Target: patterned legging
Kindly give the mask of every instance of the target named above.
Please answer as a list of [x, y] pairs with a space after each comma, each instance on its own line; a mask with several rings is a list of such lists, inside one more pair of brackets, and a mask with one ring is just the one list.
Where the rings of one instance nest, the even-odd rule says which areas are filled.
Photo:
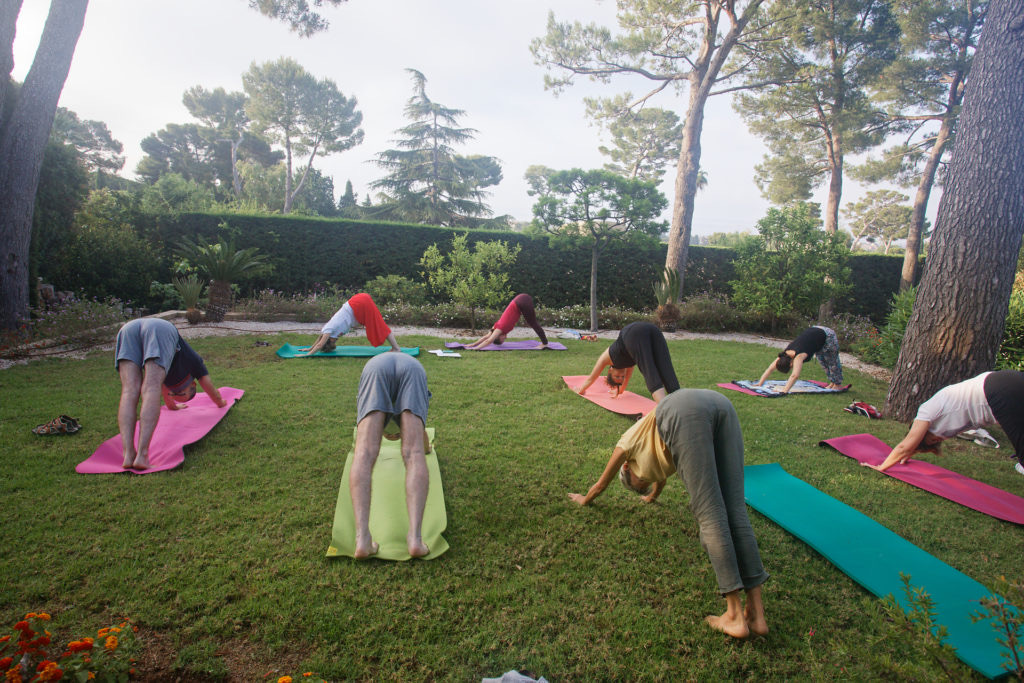
[[816, 353], [817, 359], [824, 370], [830, 382], [836, 384], [841, 384], [843, 380], [842, 366], [840, 360], [838, 339], [836, 333], [830, 328], [822, 326], [814, 326], [825, 332], [826, 338], [824, 347]]

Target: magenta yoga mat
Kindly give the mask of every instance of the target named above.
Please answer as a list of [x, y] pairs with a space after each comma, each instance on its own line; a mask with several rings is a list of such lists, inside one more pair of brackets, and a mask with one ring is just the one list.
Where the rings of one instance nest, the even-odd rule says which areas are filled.
[[[1024, 499], [1018, 496], [925, 461], [910, 459], [906, 463], [892, 466], [883, 473], [904, 482], [998, 519], [1024, 525]], [[890, 446], [871, 434], [857, 434], [820, 441], [819, 446], [829, 446], [841, 453], [862, 463], [876, 465], [881, 464], [891, 451]]]
[[[145, 474], [172, 469], [182, 464], [184, 460], [184, 446], [198, 441], [213, 429], [243, 394], [243, 390], [223, 386], [219, 391], [228, 404], [221, 409], [204, 393], [198, 393], [187, 405], [187, 409], [171, 411], [165, 405], [161, 406], [160, 417], [151, 442], [148, 457], [151, 466], [144, 470], [126, 469], [122, 467], [123, 458], [120, 435], [116, 435], [101, 444], [91, 456], [76, 466], [76, 472], [86, 474], [123, 473]], [[138, 424], [136, 424], [136, 445], [138, 437]]]
[[[526, 350], [543, 350], [543, 346], [539, 340], [528, 340], [510, 341], [506, 340], [503, 344], [492, 344], [477, 350], [484, 351], [503, 351]], [[464, 349], [466, 344], [459, 342], [446, 342], [445, 347], [452, 349]], [[566, 350], [565, 346], [558, 342], [551, 341], [548, 345], [548, 349], [553, 350]]]

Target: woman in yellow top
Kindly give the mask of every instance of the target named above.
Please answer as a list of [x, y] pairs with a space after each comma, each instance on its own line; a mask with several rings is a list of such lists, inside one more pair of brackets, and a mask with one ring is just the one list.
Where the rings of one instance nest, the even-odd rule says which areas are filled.
[[[737, 414], [730, 401], [717, 392], [703, 389], [680, 389], [664, 397], [651, 412], [622, 435], [600, 478], [585, 495], [569, 493], [570, 500], [586, 506], [603, 492], [616, 476], [631, 490], [641, 495], [644, 502], [653, 502], [660, 494], [668, 477], [678, 471], [689, 493], [691, 509], [699, 525], [701, 543], [707, 552], [717, 579], [719, 592], [726, 598], [727, 608], [723, 615], [708, 615], [705, 620], [712, 627], [736, 638], [746, 638], [751, 634], [764, 635], [768, 631], [760, 587], [768, 579], [746, 510], [743, 475], [743, 441]], [[741, 603], [740, 590], [746, 592], [746, 605]]]

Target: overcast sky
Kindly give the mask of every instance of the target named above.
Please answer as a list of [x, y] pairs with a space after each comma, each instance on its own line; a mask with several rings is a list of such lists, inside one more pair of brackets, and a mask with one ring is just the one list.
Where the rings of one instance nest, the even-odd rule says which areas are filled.
[[[349, 179], [361, 200], [380, 171], [372, 162], [378, 152], [393, 146], [395, 131], [407, 123], [402, 110], [412, 91], [407, 68], [416, 68], [427, 77], [427, 96], [442, 105], [466, 111], [461, 124], [478, 130], [477, 137], [458, 152], [496, 156], [503, 163], [504, 181], [494, 189], [489, 202], [494, 212], [529, 221], [533, 202], [522, 175], [529, 165], [540, 164], [556, 169], [601, 167], [607, 160], [596, 149], [607, 142], [584, 115], [583, 97], [645, 91], [649, 81], [621, 79], [606, 85], [583, 80], [557, 97], [543, 88], [544, 69], [535, 64], [529, 50], [530, 40], [544, 34], [549, 9], [561, 20], [579, 20], [614, 27], [615, 2], [603, 0], [356, 0], [323, 11], [331, 25], [326, 32], [305, 39], [248, 8], [248, 0], [92, 0], [60, 103], [86, 119], [102, 120], [124, 145], [127, 161], [122, 175], [131, 176], [142, 155], [140, 140], [168, 124], [193, 121], [181, 101], [184, 91], [193, 86], [242, 91], [241, 75], [252, 65], [291, 56], [317, 78], [330, 77], [347, 97], [356, 97], [363, 115], [364, 143], [344, 153], [318, 158], [314, 165], [333, 179], [337, 196]], [[725, 97], [715, 97], [707, 108], [702, 145], [702, 164], [710, 183], [698, 196], [693, 225], [694, 234], [751, 230], [769, 207], [753, 182], [754, 168], [766, 150], [747, 130]], [[49, 2], [26, 0], [18, 19], [14, 77], [23, 80], [33, 58]], [[662, 92], [652, 104], [685, 114], [683, 98]], [[866, 191], [846, 178], [844, 204]], [[672, 202], [672, 167], [662, 188]], [[939, 197], [933, 195], [929, 215], [933, 218]], [[814, 199], [824, 203], [824, 187]]]

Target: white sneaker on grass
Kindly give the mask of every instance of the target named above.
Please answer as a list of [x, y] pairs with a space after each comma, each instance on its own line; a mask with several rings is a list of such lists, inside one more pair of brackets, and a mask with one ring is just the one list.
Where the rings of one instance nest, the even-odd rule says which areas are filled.
[[1014, 467], [1017, 472], [1023, 475], [1024, 475], [1024, 467], [1020, 462], [1016, 462]]

